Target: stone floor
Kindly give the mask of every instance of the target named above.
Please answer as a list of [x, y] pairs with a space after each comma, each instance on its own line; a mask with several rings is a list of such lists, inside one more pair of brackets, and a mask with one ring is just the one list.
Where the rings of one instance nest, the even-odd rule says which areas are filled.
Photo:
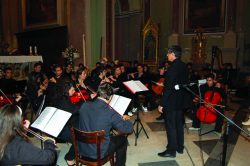
[[[164, 151], [167, 143], [166, 134], [163, 121], [156, 121], [155, 118], [160, 115], [156, 110], [148, 112], [140, 112], [140, 117], [143, 125], [149, 137], [148, 140], [143, 130], [139, 136], [137, 146], [135, 146], [135, 137], [132, 133], [128, 138], [129, 144], [127, 154], [127, 166], [191, 166], [200, 166], [204, 165], [209, 166], [217, 166], [221, 165], [223, 140], [213, 132], [199, 137], [198, 131], [190, 131], [186, 129], [192, 125], [190, 124], [186, 124], [185, 133], [185, 149], [184, 154], [177, 154], [176, 158], [162, 158], [157, 156], [157, 153]], [[226, 162], [230, 166], [246, 166], [250, 165], [250, 159], [249, 155], [250, 149], [249, 137], [248, 137], [237, 129], [230, 129]], [[245, 120], [248, 115], [249, 101], [234, 98], [230, 103], [225, 114], [229, 117], [241, 127], [241, 122]], [[60, 151], [58, 161], [58, 166], [67, 166], [63, 158], [69, 147], [69, 144], [58, 144], [58, 150]], [[208, 125], [203, 123], [202, 128], [202, 133], [209, 130], [213, 129], [214, 124]], [[132, 123], [136, 117], [132, 117], [131, 119]], [[248, 127], [244, 127], [245, 130]]]

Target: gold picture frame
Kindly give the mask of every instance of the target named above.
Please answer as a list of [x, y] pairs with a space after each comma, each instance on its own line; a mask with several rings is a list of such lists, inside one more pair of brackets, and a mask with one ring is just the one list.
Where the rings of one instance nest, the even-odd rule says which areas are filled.
[[196, 0], [185, 0], [184, 3], [184, 34], [193, 34], [195, 30], [196, 29], [200, 27], [203, 28], [205, 33], [221, 33], [225, 32], [225, 27], [226, 21], [225, 23], [226, 17], [226, 4], [227, 0], [202, 0], [204, 1]]
[[142, 58], [143, 64], [146, 64], [150, 66], [157, 66], [158, 64], [158, 52], [159, 34], [159, 30], [158, 25], [153, 22], [152, 18], [149, 18], [146, 24], [142, 30]]
[[63, 12], [65, 9], [64, 0], [22, 0], [21, 6], [22, 14], [22, 26], [23, 30], [34, 28], [47, 27], [47, 26], [58, 25], [62, 25], [64, 21], [63, 16]]

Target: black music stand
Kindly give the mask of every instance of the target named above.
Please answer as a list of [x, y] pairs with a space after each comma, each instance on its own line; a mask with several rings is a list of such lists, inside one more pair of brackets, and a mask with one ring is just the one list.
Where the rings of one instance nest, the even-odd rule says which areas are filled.
[[[139, 136], [139, 135], [141, 132], [143, 130], [147, 138], [149, 139], [149, 137], [141, 121], [139, 114], [139, 112], [143, 110], [142, 107], [142, 103], [143, 102], [139, 101], [138, 97], [139, 99], [139, 95], [137, 94], [138, 105], [136, 113], [136, 118], [133, 124], [134, 127], [136, 124], [136, 129], [134, 130], [133, 128], [133, 132], [135, 135], [135, 146], [137, 146], [137, 140]], [[139, 125], [141, 126], [139, 130]]]
[[240, 127], [234, 122], [230, 119], [224, 115], [215, 108], [214, 107], [213, 105], [207, 102], [201, 98], [190, 89], [189, 87], [185, 86], [184, 88], [188, 91], [193, 95], [196, 97], [198, 97], [200, 101], [207, 105], [215, 110], [218, 115], [224, 117], [222, 118], [226, 119], [226, 128], [223, 134], [223, 144], [222, 161], [222, 166], [225, 166], [226, 164], [227, 145], [228, 143], [227, 144], [229, 133], [230, 125], [231, 125], [237, 128], [241, 131], [245, 133], [249, 138], [250, 134], [250, 133], [246, 131]]

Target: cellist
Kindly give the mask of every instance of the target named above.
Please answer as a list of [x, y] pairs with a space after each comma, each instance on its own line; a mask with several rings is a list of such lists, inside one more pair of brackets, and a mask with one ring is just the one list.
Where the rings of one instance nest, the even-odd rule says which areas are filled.
[[[206, 92], [211, 91], [218, 92], [222, 100], [223, 101], [219, 104], [223, 105], [224, 102], [225, 104], [226, 98], [226, 94], [224, 90], [221, 86], [221, 83], [216, 81], [215, 78], [215, 76], [211, 73], [206, 76], [206, 84], [200, 86], [200, 91], [202, 99], [204, 99], [206, 94]], [[217, 117], [215, 127], [214, 129], [217, 134], [218, 132], [218, 135], [221, 135], [223, 122], [223, 117], [219, 115], [217, 115]], [[193, 115], [193, 120], [192, 127], [189, 128], [189, 130], [199, 130], [200, 128], [200, 122], [195, 115], [195, 111]], [[214, 106], [220, 113], [224, 114], [224, 111], [222, 107], [218, 106]], [[199, 101], [199, 99], [198, 98], [194, 98], [193, 102], [198, 103]]]

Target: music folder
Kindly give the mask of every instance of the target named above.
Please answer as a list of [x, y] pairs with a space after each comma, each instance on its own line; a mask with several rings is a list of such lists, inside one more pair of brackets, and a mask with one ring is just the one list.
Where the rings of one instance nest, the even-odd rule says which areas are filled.
[[31, 126], [31, 127], [35, 128], [52, 136], [57, 137], [60, 133], [71, 116], [72, 114], [63, 110], [55, 108], [56, 107], [46, 107], [42, 112], [40, 115]]
[[132, 80], [124, 82], [123, 83], [134, 95], [136, 92], [147, 91], [149, 90], [145, 85], [140, 82], [142, 81], [136, 80], [137, 81]]
[[127, 108], [131, 101], [131, 100], [132, 99], [121, 96], [114, 94], [116, 95], [113, 95], [111, 100], [109, 104], [111, 107], [121, 115], [125, 115], [124, 114]]

